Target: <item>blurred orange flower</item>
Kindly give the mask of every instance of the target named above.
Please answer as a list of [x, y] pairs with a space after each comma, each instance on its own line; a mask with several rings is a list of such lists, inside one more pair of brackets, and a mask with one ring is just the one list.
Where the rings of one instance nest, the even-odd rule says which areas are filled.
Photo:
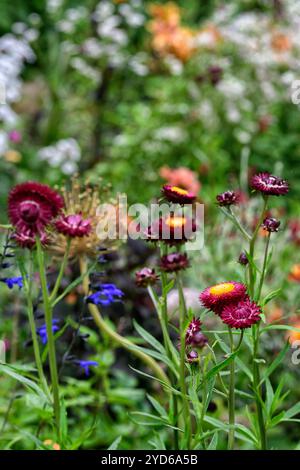
[[[286, 337], [289, 341], [291, 344], [295, 341], [300, 340], [300, 331], [288, 331], [286, 335]], [[295, 321], [291, 326], [296, 327], [294, 328], [300, 329], [300, 321], [298, 320], [299, 321]]]
[[159, 54], [163, 56], [169, 54], [173, 55], [183, 62], [187, 61], [191, 56], [195, 50], [194, 37], [194, 32], [189, 28], [181, 26], [180, 21], [181, 20], [180, 9], [176, 4], [170, 2], [164, 5], [154, 4], [150, 6], [150, 13], [153, 17], [153, 19], [149, 24], [149, 29], [152, 34], [152, 48]]
[[187, 190], [197, 195], [201, 187], [200, 181], [199, 183], [196, 173], [189, 169], [185, 167], [181, 167], [174, 169], [172, 169], [167, 166], [163, 166], [159, 172], [160, 176], [167, 181], [170, 185], [179, 187]]
[[299, 282], [300, 282], [300, 263], [298, 264], [293, 265], [289, 274], [288, 279], [292, 281]]
[[282, 308], [278, 306], [275, 306], [267, 313], [266, 318], [268, 323], [271, 323], [278, 322], [282, 319], [283, 315], [284, 312]]
[[273, 34], [271, 41], [271, 46], [274, 51], [278, 53], [282, 53], [290, 51], [292, 47], [292, 42], [290, 38], [286, 34], [278, 32], [277, 32]]

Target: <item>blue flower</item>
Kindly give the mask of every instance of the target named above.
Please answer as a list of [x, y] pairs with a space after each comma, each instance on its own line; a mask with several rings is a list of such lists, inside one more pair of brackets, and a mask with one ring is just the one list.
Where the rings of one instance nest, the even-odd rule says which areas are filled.
[[[41, 325], [43, 326], [37, 328], [37, 330], [36, 330], [41, 339], [42, 343], [42, 344], [46, 345], [48, 340], [46, 324]], [[56, 324], [60, 321], [57, 319], [53, 319], [52, 324], [52, 329], [53, 333], [57, 332], [60, 329], [58, 325]]]
[[21, 275], [20, 277], [18, 277], [4, 278], [0, 279], [1, 282], [5, 283], [8, 287], [10, 289], [12, 289], [16, 284], [20, 290], [23, 286], [23, 279]]
[[86, 376], [89, 376], [90, 372], [90, 369], [88, 369], [92, 366], [94, 367], [99, 365], [100, 364], [96, 361], [86, 360], [77, 360], [76, 363], [77, 364], [83, 369]]
[[97, 305], [108, 306], [117, 301], [122, 297], [123, 297], [124, 293], [113, 284], [101, 284], [96, 287], [100, 290], [96, 292], [87, 297], [86, 301], [88, 302], [86, 303], [92, 303]]

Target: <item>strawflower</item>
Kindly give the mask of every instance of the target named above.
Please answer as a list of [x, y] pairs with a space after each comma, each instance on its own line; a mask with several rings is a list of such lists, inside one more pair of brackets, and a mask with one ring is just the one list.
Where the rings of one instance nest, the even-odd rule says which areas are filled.
[[135, 273], [135, 281], [137, 286], [140, 287], [146, 287], [150, 285], [153, 285], [158, 281], [159, 277], [155, 272], [155, 270], [147, 267], [144, 267], [139, 271]]
[[220, 315], [223, 322], [233, 328], [240, 329], [248, 328], [260, 320], [261, 309], [257, 304], [249, 299], [245, 299], [240, 301], [236, 303], [229, 304], [224, 307]]
[[216, 198], [218, 205], [222, 207], [225, 206], [229, 207], [229, 206], [238, 204], [240, 200], [239, 194], [233, 191], [229, 190], [228, 190], [216, 196]]
[[200, 300], [203, 306], [212, 311], [218, 314], [220, 314], [222, 310], [225, 305], [234, 302], [238, 302], [246, 297], [246, 287], [244, 284], [233, 281], [225, 282], [206, 288], [200, 295]]
[[289, 185], [286, 181], [278, 177], [265, 172], [266, 173], [260, 173], [252, 177], [251, 182], [251, 187], [265, 195], [273, 195], [278, 196], [287, 194], [289, 190]]
[[8, 198], [8, 213], [11, 224], [13, 225], [17, 234], [21, 237], [23, 236], [32, 238], [36, 235], [43, 235], [46, 227], [58, 214], [64, 205], [63, 198], [55, 191], [48, 186], [37, 182], [32, 181], [20, 184], [14, 187], [10, 192]]
[[276, 219], [271, 217], [266, 217], [268, 218], [265, 218], [262, 225], [263, 229], [271, 233], [274, 232], [278, 232], [281, 222], [280, 221]]
[[185, 269], [189, 266], [189, 261], [187, 256], [186, 253], [171, 253], [161, 257], [159, 265], [161, 270], [167, 272], [176, 272], [180, 270]]
[[91, 232], [92, 228], [90, 219], [83, 219], [82, 214], [74, 214], [70, 215], [61, 215], [58, 220], [55, 221], [55, 226], [58, 232], [70, 237], [82, 237], [86, 236]]
[[168, 184], [162, 187], [162, 193], [164, 197], [168, 202], [181, 204], [181, 205], [193, 203], [196, 199], [196, 195], [193, 193], [183, 188], [177, 186], [173, 186]]

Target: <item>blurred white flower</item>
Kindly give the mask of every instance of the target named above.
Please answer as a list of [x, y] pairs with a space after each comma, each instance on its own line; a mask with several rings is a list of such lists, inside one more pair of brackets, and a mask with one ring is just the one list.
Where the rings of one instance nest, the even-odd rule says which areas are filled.
[[165, 140], [167, 141], [179, 143], [185, 140], [186, 136], [186, 134], [184, 130], [177, 126], [165, 126], [167, 127], [162, 127], [156, 130], [154, 134], [154, 138], [160, 140]]
[[61, 171], [65, 174], [69, 175], [77, 171], [78, 167], [77, 164], [81, 157], [81, 151], [79, 146], [77, 142], [74, 138], [69, 138], [67, 139], [62, 139], [50, 146], [45, 147], [39, 150], [38, 154], [39, 158], [43, 161], [47, 161], [50, 166], [55, 167], [60, 167]]
[[0, 130], [0, 156], [4, 156], [3, 155], [8, 149], [8, 139], [6, 131]]

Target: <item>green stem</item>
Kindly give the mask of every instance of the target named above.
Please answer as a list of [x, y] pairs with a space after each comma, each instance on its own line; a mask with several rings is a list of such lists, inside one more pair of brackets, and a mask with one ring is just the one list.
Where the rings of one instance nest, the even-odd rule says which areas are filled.
[[71, 238], [67, 238], [67, 244], [63, 259], [61, 265], [60, 270], [53, 289], [50, 296], [50, 302], [52, 303], [55, 299], [61, 283], [62, 278], [64, 274], [67, 264], [69, 256], [71, 244]]
[[186, 329], [185, 326], [187, 318], [187, 314], [185, 301], [183, 292], [183, 288], [180, 273], [177, 273], [177, 282], [179, 297], [179, 303], [180, 311], [179, 313], [180, 333], [180, 387], [182, 396], [183, 406], [183, 416], [185, 424], [185, 430], [184, 437], [187, 447], [186, 451], [190, 449], [191, 431], [191, 420], [190, 411], [185, 378], [186, 357], [185, 344]]
[[[233, 359], [230, 363], [230, 369], [229, 392], [228, 402], [229, 416], [229, 424], [230, 426], [228, 440], [228, 450], [234, 450], [235, 432], [234, 428], [235, 424], [235, 360]], [[230, 326], [228, 329], [229, 333], [230, 345], [231, 355], [234, 351], [234, 344], [232, 332]]]
[[256, 399], [256, 403], [258, 422], [259, 426], [260, 440], [260, 446], [261, 450], [267, 450], [267, 440], [265, 422], [263, 413], [262, 402], [259, 365], [257, 361], [258, 343], [259, 324], [257, 324], [252, 326], [253, 350], [253, 387]]
[[37, 255], [40, 277], [43, 300], [44, 307], [47, 336], [48, 348], [50, 371], [53, 395], [53, 404], [56, 427], [57, 435], [58, 439], [60, 439], [60, 405], [59, 388], [57, 366], [56, 359], [55, 342], [52, 327], [53, 314], [48, 292], [46, 275], [45, 270], [45, 265], [44, 254], [39, 236], [36, 239]]
[[259, 285], [257, 296], [257, 301], [259, 301], [261, 296], [262, 289], [265, 277], [266, 272], [266, 268], [267, 264], [269, 247], [270, 242], [271, 232], [269, 232], [268, 235], [266, 244], [265, 248], [263, 265], [262, 272]]
[[34, 317], [34, 312], [32, 298], [32, 284], [33, 268], [33, 264], [32, 253], [30, 252], [29, 268], [28, 279], [26, 276], [26, 272], [21, 268], [27, 301], [27, 310], [32, 339], [33, 344], [33, 348], [35, 359], [35, 361], [41, 386], [45, 393], [50, 402], [51, 400], [50, 393], [46, 379], [44, 374], [42, 362], [40, 353], [39, 344]]
[[249, 291], [251, 297], [254, 298], [255, 296], [255, 277], [254, 272], [255, 268], [254, 257], [255, 245], [259, 230], [263, 221], [264, 217], [267, 207], [268, 202], [268, 198], [266, 195], [264, 198], [264, 203], [262, 211], [258, 222], [250, 241], [249, 249], [250, 259], [251, 257], [249, 264]]
[[[264, 417], [262, 403], [259, 363], [257, 362], [259, 327], [259, 323], [252, 326], [253, 352], [253, 387], [256, 399], [257, 419], [258, 419], [260, 439], [260, 446], [262, 450], [267, 449], [267, 443], [265, 422]], [[249, 263], [249, 293], [251, 298], [255, 298], [255, 266], [254, 262], [255, 244], [258, 234], [260, 228], [264, 218], [268, 203], [268, 196], [264, 196], [264, 202], [262, 211], [257, 225], [251, 239], [250, 243], [249, 252], [251, 259]], [[263, 280], [259, 288], [261, 290], [263, 284]], [[262, 273], [263, 278], [266, 273]]]

